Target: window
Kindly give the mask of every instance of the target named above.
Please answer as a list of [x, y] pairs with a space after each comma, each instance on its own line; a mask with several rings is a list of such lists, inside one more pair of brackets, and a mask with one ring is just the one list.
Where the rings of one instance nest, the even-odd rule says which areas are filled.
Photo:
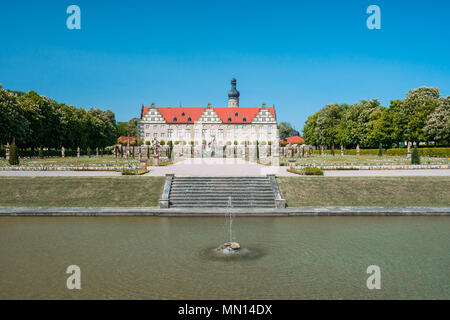
[[165, 133], [161, 133], [161, 134], [162, 139], [165, 135]]
[[262, 119], [263, 122], [266, 122], [266, 118], [264, 116]]
[[231, 137], [231, 133], [232, 133], [231, 129], [228, 129], [227, 132], [227, 137], [230, 138]]
[[155, 118], [153, 117], [152, 116], [151, 121], [155, 121]]
[[247, 120], [245, 116], [243, 119], [243, 122], [246, 122]]
[[186, 129], [185, 132], [185, 137], [188, 139], [190, 139], [190, 129]]
[[207, 121], [210, 122], [211, 120], [210, 116], [209, 118], [208, 116]]
[[157, 138], [158, 137], [158, 133], [154, 133], [154, 138]]
[[165, 129], [165, 125], [161, 125], [161, 129]]
[[173, 133], [173, 129], [168, 129], [168, 137], [171, 138]]
[[178, 129], [177, 133], [178, 137], [182, 137], [182, 130]]
[[215, 132], [212, 128], [210, 131], [210, 135], [212, 138], [215, 134]]
[[221, 138], [223, 137], [223, 129], [219, 129], [218, 132], [218, 137]]
[[149, 125], [147, 125], [146, 124], [145, 129], [149, 129]]
[[155, 115], [155, 112], [153, 111], [152, 110], [150, 114], [152, 115]]
[[158, 129], [158, 127], [159, 126], [155, 125], [154, 124], [153, 129], [157, 130], [155, 129]]
[[207, 132], [207, 130], [206, 129], [202, 129], [202, 137], [205, 137]]
[[146, 133], [146, 137], [149, 137], [151, 135], [148, 133]]
[[194, 131], [194, 136], [197, 137], [198, 137], [199, 133], [199, 131], [200, 130], [196, 129]]

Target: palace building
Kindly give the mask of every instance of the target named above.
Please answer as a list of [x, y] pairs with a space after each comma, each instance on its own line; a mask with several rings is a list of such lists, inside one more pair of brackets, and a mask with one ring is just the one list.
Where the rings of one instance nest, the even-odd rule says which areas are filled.
[[228, 107], [214, 107], [210, 104], [206, 107], [157, 107], [154, 103], [150, 106], [142, 106], [141, 115], [139, 123], [139, 139], [143, 141], [149, 141], [153, 140], [176, 141], [193, 145], [210, 144], [221, 146], [233, 144], [244, 144], [258, 142], [263, 144], [278, 145], [279, 141], [275, 106], [268, 107], [264, 104], [260, 107], [240, 107], [239, 102], [240, 93], [236, 88], [236, 79], [232, 78], [231, 83], [231, 89], [228, 94]]

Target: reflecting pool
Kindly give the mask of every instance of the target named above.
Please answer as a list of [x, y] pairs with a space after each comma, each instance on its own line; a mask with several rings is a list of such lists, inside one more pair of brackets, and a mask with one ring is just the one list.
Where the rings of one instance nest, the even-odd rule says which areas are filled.
[[[100, 217], [0, 217], [0, 299], [265, 299], [450, 299], [450, 219], [446, 217], [343, 217], [235, 218], [233, 222], [233, 236], [249, 253], [238, 257], [218, 257], [212, 253], [218, 245], [230, 240], [225, 218]], [[370, 290], [366, 288], [367, 268], [370, 264], [381, 267], [381, 290]], [[68, 290], [66, 268], [70, 265], [78, 265], [81, 269], [81, 290]]]

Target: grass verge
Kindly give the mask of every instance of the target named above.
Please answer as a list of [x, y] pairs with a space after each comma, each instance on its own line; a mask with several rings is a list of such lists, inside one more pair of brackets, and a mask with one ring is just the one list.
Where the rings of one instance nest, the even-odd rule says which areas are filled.
[[401, 206], [450, 206], [450, 177], [277, 177], [280, 190], [289, 207], [312, 206], [384, 206], [388, 207]]
[[123, 177], [0, 177], [0, 206], [31, 207], [31, 206], [48, 207], [147, 207], [157, 206], [163, 189], [165, 177], [147, 177], [125, 176]]

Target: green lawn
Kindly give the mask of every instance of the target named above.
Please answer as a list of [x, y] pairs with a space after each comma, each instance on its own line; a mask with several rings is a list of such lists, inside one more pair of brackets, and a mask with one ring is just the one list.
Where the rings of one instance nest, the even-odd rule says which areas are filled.
[[290, 207], [305, 206], [426, 206], [450, 206], [450, 177], [279, 177], [278, 181], [282, 194]]
[[32, 206], [55, 207], [98, 207], [102, 206], [109, 207], [120, 207], [131, 206], [146, 207], [157, 206], [163, 189], [165, 178], [163, 177], [123, 176], [125, 177], [0, 177], [0, 206], [21, 206], [28, 207]]

